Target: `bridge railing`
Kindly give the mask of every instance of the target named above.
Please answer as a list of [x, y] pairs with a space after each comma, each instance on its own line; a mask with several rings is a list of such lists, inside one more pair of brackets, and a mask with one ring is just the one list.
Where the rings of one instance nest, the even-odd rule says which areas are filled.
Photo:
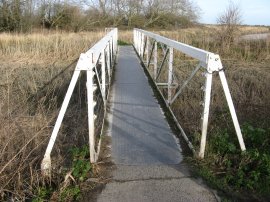
[[[209, 114], [213, 72], [218, 72], [225, 95], [236, 132], [240, 146], [242, 151], [246, 150], [239, 124], [228, 85], [224, 72], [223, 66], [219, 55], [167, 38], [154, 33], [139, 29], [134, 29], [133, 36], [134, 46], [138, 54], [156, 85], [158, 90], [160, 86], [167, 88], [166, 97], [160, 92], [179, 129], [180, 129], [182, 135], [187, 142], [191, 150], [195, 153], [195, 150], [187, 135], [179, 123], [170, 106], [174, 103], [188, 85], [198, 71], [203, 68], [205, 77], [205, 83], [203, 88], [204, 92], [203, 109], [201, 127], [201, 136], [199, 156], [200, 158], [204, 158], [208, 125]], [[173, 64], [174, 54], [174, 50], [179, 52], [198, 61], [199, 63], [185, 81], [183, 81], [181, 85], [173, 82], [174, 78], [174, 68]], [[168, 62], [167, 69], [167, 75], [165, 76], [166, 82], [164, 83], [159, 83], [158, 81], [161, 76], [161, 72], [165, 65], [166, 61]], [[162, 48], [162, 57], [160, 65], [158, 67], [158, 58], [160, 55], [157, 50]], [[154, 65], [151, 71], [150, 65]]]
[[42, 172], [46, 175], [50, 175], [51, 167], [51, 153], [65, 114], [76, 84], [82, 71], [86, 73], [87, 102], [88, 118], [89, 143], [90, 157], [90, 162], [96, 162], [99, 154], [101, 140], [100, 135], [102, 134], [106, 109], [107, 100], [111, 81], [112, 68], [113, 68], [117, 52], [118, 28], [106, 29], [106, 35], [91, 48], [84, 53], [81, 53], [76, 66], [67, 91], [58, 116], [49, 141], [41, 166]]

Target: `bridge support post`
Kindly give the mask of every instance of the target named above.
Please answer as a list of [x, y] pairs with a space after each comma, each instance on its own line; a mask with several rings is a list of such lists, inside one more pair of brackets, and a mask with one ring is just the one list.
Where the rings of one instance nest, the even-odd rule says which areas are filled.
[[141, 56], [143, 61], [144, 61], [145, 53], [145, 47], [146, 47], [144, 34], [142, 34], [142, 38], [141, 47]]
[[113, 54], [112, 43], [113, 42], [109, 41], [109, 52], [110, 64], [114, 63], [113, 62]]
[[69, 103], [71, 97], [78, 79], [80, 74], [80, 70], [75, 70], [74, 72], [70, 83], [66, 94], [62, 105], [58, 116], [52, 133], [47, 147], [45, 152], [44, 157], [41, 164], [41, 169], [44, 175], [46, 176], [50, 176], [51, 172], [51, 160], [50, 155], [53, 147], [62, 122]]
[[173, 73], [173, 49], [171, 46], [169, 49], [169, 59], [168, 68], [169, 66], [168, 71], [168, 98], [167, 103], [170, 103], [171, 102], [172, 94], [172, 89], [171, 85], [172, 87]]
[[117, 38], [118, 40], [118, 30], [116, 30], [116, 34], [112, 36], [114, 37], [114, 38], [112, 42], [113, 44], [113, 55], [116, 55], [118, 46], [117, 42], [118, 44]]
[[147, 36], [146, 39], [146, 64], [149, 64], [149, 59], [150, 61], [149, 55], [149, 51], [150, 43], [149, 39], [150, 41], [150, 37]]
[[155, 42], [154, 47], [154, 70], [153, 77], [154, 75], [154, 80], [156, 83], [157, 73], [157, 64], [158, 56], [157, 47], [157, 43], [155, 40], [154, 44]]
[[110, 43], [108, 43], [108, 45], [106, 49], [106, 65], [105, 65], [107, 68], [109, 82], [108, 80], [107, 83], [110, 84], [111, 78], [111, 67], [110, 69], [111, 65], [111, 63], [110, 56], [111, 58], [110, 51]]
[[96, 161], [95, 153], [95, 147], [94, 126], [94, 102], [93, 95], [94, 91], [93, 84], [93, 72], [92, 68], [89, 70], [87, 70], [87, 85], [86, 83], [87, 89], [87, 98], [88, 116], [88, 122], [89, 140], [89, 144], [90, 158], [90, 162], [92, 163]]
[[206, 74], [205, 89], [204, 87], [205, 92], [204, 99], [204, 107], [202, 117], [202, 122], [201, 131], [202, 129], [201, 142], [200, 147], [199, 158], [204, 158], [205, 148], [206, 144], [206, 140], [208, 124], [209, 114], [210, 102], [212, 83], [212, 73], [207, 72]]
[[227, 81], [223, 70], [221, 71], [219, 71], [219, 75], [222, 85], [225, 95], [229, 108], [233, 122], [237, 136], [240, 146], [241, 150], [243, 151], [247, 150], [246, 149], [242, 135], [238, 120], [236, 114], [232, 99], [229, 89]]
[[143, 61], [143, 43], [144, 45], [143, 38], [143, 33], [141, 33], [140, 36], [140, 55]]
[[141, 34], [139, 31], [137, 34], [137, 50], [140, 57], [140, 46]]
[[106, 100], [105, 95], [106, 97], [105, 93], [106, 95], [106, 76], [105, 61], [106, 63], [105, 58], [105, 50], [103, 50], [101, 54], [101, 85], [102, 95], [104, 99], [105, 100]]

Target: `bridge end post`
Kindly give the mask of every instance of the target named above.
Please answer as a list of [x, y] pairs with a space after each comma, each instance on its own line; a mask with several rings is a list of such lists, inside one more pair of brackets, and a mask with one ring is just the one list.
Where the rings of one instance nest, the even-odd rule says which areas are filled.
[[154, 75], [154, 80], [156, 83], [157, 73], [157, 68], [158, 54], [157, 47], [157, 43], [155, 40], [154, 44], [155, 42], [154, 47], [154, 72], [153, 77]]
[[199, 158], [204, 158], [205, 148], [206, 144], [206, 140], [208, 124], [209, 115], [210, 103], [211, 94], [212, 82], [212, 73], [207, 72], [206, 74], [205, 89], [204, 87], [205, 92], [204, 99], [204, 107], [202, 116], [202, 124], [201, 128], [202, 132], [201, 139], [199, 155], [198, 154]]
[[51, 177], [51, 159], [50, 155], [48, 156], [45, 155], [41, 163], [41, 172], [43, 176], [46, 176]]
[[95, 156], [95, 146], [94, 127], [94, 102], [93, 95], [94, 91], [93, 84], [93, 70], [91, 67], [89, 71], [88, 69], [86, 73], [87, 75], [87, 84], [86, 82], [87, 90], [87, 99], [88, 117], [88, 124], [89, 142], [90, 161], [92, 163], [96, 161]]
[[168, 98], [167, 102], [168, 104], [171, 103], [172, 95], [172, 84], [173, 80], [172, 82], [173, 78], [173, 48], [171, 47], [169, 47], [169, 55], [168, 68], [169, 66], [168, 71]]

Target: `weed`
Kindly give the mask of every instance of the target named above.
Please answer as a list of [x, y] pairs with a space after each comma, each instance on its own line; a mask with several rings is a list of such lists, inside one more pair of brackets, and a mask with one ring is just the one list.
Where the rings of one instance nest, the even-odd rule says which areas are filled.
[[60, 194], [60, 200], [61, 202], [72, 201], [78, 201], [81, 197], [81, 193], [80, 189], [78, 185], [74, 186], [70, 186], [65, 188]]
[[244, 124], [242, 129], [248, 150], [242, 154], [237, 148], [238, 146], [237, 140], [232, 138], [234, 136], [227, 130], [219, 130], [212, 134], [209, 140], [206, 158], [200, 162], [198, 162], [199, 168], [198, 173], [205, 178], [208, 182], [221, 190], [226, 191], [231, 189], [243, 192], [247, 192], [258, 195], [256, 197], [269, 197], [270, 185], [270, 154], [269, 150], [270, 142], [270, 129], [256, 128], [249, 124]]
[[71, 149], [72, 157], [73, 157], [72, 168], [72, 175], [77, 179], [80, 181], [84, 181], [87, 176], [91, 170], [92, 168], [89, 159], [89, 150], [87, 146], [86, 145], [81, 148], [79, 148], [75, 147]]
[[40, 202], [47, 201], [50, 197], [52, 193], [52, 188], [44, 187], [40, 187], [37, 189], [37, 193], [36, 195], [32, 200], [32, 202]]

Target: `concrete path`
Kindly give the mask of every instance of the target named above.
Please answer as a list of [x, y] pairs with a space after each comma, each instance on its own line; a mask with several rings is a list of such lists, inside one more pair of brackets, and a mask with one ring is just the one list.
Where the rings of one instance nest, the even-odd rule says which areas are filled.
[[113, 161], [116, 165], [116, 169], [113, 173], [113, 180], [107, 185], [98, 198], [98, 202], [112, 202], [163, 201], [216, 201], [215, 195], [205, 187], [190, 177], [188, 171], [182, 161], [181, 149], [167, 122], [150, 86], [134, 50], [132, 46], [120, 46], [118, 61], [116, 68], [115, 82], [114, 82], [111, 102], [112, 106], [110, 117], [110, 129], [109, 133], [112, 137], [112, 157]]

